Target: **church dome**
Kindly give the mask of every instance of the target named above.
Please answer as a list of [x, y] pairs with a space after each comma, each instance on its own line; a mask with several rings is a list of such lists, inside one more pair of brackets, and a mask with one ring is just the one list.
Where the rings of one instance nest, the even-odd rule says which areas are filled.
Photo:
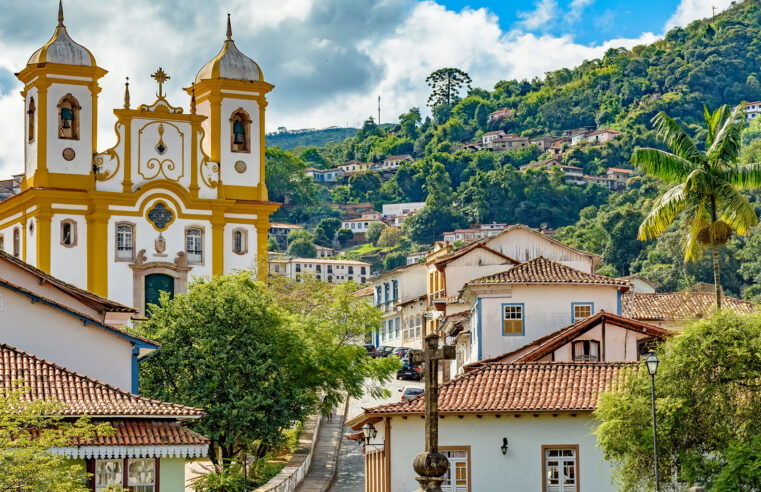
[[242, 53], [236, 46], [232, 38], [230, 18], [228, 13], [227, 32], [227, 38], [222, 49], [218, 55], [204, 66], [198, 73], [195, 79], [195, 84], [204, 80], [221, 79], [227, 79], [249, 81], [259, 81], [263, 80], [263, 75], [261, 70], [257, 63]]
[[91, 52], [81, 45], [73, 41], [67, 32], [63, 22], [64, 18], [63, 13], [62, 3], [59, 1], [58, 25], [52, 38], [42, 47], [35, 52], [28, 61], [28, 65], [43, 63], [52, 63], [69, 65], [90, 66], [96, 66], [95, 59]]

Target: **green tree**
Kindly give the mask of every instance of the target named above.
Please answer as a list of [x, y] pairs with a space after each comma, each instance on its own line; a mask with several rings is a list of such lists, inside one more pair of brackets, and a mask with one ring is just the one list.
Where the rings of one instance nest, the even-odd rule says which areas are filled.
[[277, 148], [266, 148], [266, 182], [269, 200], [301, 206], [313, 206], [317, 204], [318, 200], [315, 186], [311, 178], [304, 173], [307, 167], [305, 162], [288, 151]]
[[314, 238], [314, 244], [319, 245], [325, 247], [332, 247], [332, 238], [328, 236], [328, 234], [322, 226], [318, 225], [315, 229], [313, 234]]
[[353, 239], [354, 233], [350, 229], [344, 228], [340, 228], [337, 233], [337, 238], [341, 245], [344, 246]]
[[0, 393], [0, 491], [31, 492], [44, 490], [54, 492], [85, 492], [92, 490], [87, 485], [88, 475], [82, 463], [75, 462], [61, 455], [51, 453], [49, 449], [76, 446], [78, 442], [89, 440], [96, 436], [113, 436], [113, 428], [108, 424], [93, 425], [87, 417], [82, 417], [73, 422], [64, 420], [62, 416], [64, 405], [53, 400], [29, 399], [29, 388], [24, 387], [25, 381], [18, 381], [16, 385], [6, 389]]
[[330, 195], [331, 199], [334, 203], [341, 204], [349, 203], [351, 196], [351, 192], [350, 188], [346, 185], [337, 185], [330, 191]]
[[658, 199], [640, 227], [638, 237], [642, 241], [659, 237], [680, 214], [687, 233], [685, 261], [698, 259], [706, 249], [710, 247], [713, 257], [714, 279], [717, 307], [721, 307], [721, 291], [718, 248], [729, 240], [733, 231], [745, 236], [751, 227], [757, 224], [756, 212], [739, 190], [761, 186], [761, 164], [737, 164], [740, 151], [742, 124], [742, 106], [731, 112], [726, 104], [711, 114], [704, 106], [704, 115], [706, 130], [706, 150], [702, 153], [680, 125], [661, 111], [653, 120], [658, 137], [668, 145], [672, 152], [651, 148], [636, 148], [630, 161], [648, 174], [675, 185]]
[[[673, 478], [686, 485], [702, 483], [710, 490], [757, 490], [757, 488], [726, 488], [718, 485], [733, 483], [726, 474], [730, 473], [742, 482], [748, 477], [758, 476], [758, 454], [751, 461], [735, 455], [738, 449], [758, 449], [761, 432], [761, 393], [758, 389], [761, 378], [761, 319], [759, 315], [739, 316], [725, 310], [691, 324], [656, 349], [660, 362], [656, 378], [656, 397], [660, 475], [663, 490]], [[619, 381], [614, 392], [602, 394], [594, 416], [598, 423], [597, 439], [606, 459], [613, 463], [616, 477], [622, 490], [652, 490], [654, 483], [650, 374], [641, 365], [638, 370], [629, 372]]]
[[374, 245], [376, 245], [378, 242], [382, 233], [388, 226], [384, 223], [379, 221], [370, 223], [365, 234], [366, 241]]
[[349, 186], [352, 198], [362, 201], [366, 200], [371, 201], [382, 185], [382, 180], [380, 174], [374, 171], [364, 171], [352, 175], [349, 179]]
[[302, 237], [300, 237], [290, 242], [288, 246], [287, 253], [290, 256], [302, 258], [315, 258], [317, 254], [315, 245], [313, 241]]
[[329, 164], [316, 148], [312, 147], [303, 151], [299, 156], [301, 160], [317, 168], [322, 169], [329, 167]]
[[469, 75], [465, 72], [456, 68], [443, 68], [435, 71], [426, 78], [426, 83], [431, 87], [432, 91], [428, 100], [428, 106], [435, 107], [444, 104], [450, 106], [460, 99], [459, 93], [464, 86], [470, 91], [472, 81]]
[[387, 227], [382, 229], [376, 244], [381, 247], [387, 248], [391, 248], [396, 247], [400, 243], [402, 236], [401, 230], [396, 227]]
[[280, 251], [280, 246], [278, 242], [275, 238], [271, 237], [269, 239], [268, 237], [267, 247], [267, 251], [277, 252]]
[[323, 229], [326, 235], [331, 241], [335, 237], [337, 232], [341, 228], [341, 223], [340, 219], [334, 217], [330, 217], [321, 220], [316, 227]]
[[[162, 350], [141, 368], [140, 386], [146, 396], [203, 408], [207, 416], [195, 424], [195, 429], [211, 439], [210, 457], [215, 464], [227, 467], [244, 447], [256, 448], [255, 455], [262, 456], [283, 438], [283, 431], [321, 405], [321, 395], [326, 395], [325, 405], [333, 405], [341, 401], [344, 390], [351, 397], [362, 396], [365, 379], [386, 382], [398, 361], [378, 362], [367, 357], [362, 347], [350, 343], [380, 327], [380, 315], [372, 306], [351, 295], [352, 285], [334, 286], [306, 277], [303, 284], [280, 276], [270, 278], [270, 287], [255, 280], [253, 274], [242, 273], [195, 280], [189, 284], [187, 293], [173, 298], [163, 295], [151, 318], [140, 325], [139, 332], [161, 342]], [[376, 388], [374, 395], [384, 392]]]
[[406, 265], [406, 255], [401, 252], [394, 252], [386, 255], [383, 261], [383, 266], [385, 270], [389, 271], [402, 266]]

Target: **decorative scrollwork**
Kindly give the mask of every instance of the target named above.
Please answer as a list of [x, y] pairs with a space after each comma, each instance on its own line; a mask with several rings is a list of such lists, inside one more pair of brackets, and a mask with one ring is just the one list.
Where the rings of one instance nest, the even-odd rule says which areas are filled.
[[204, 184], [210, 188], [218, 188], [220, 177], [220, 168], [218, 163], [210, 161], [208, 158], [204, 157], [201, 163], [200, 169], [201, 169], [200, 173]]
[[[114, 177], [118, 172], [120, 168], [120, 159], [118, 154], [115, 149], [120, 145], [121, 135], [119, 132], [120, 123], [117, 122], [114, 128], [117, 135], [117, 142], [115, 146], [101, 153], [94, 156], [93, 165], [93, 169], [95, 173], [95, 177], [97, 181], [106, 181]], [[117, 161], [114, 167], [113, 161]], [[109, 157], [108, 161], [105, 157]]]

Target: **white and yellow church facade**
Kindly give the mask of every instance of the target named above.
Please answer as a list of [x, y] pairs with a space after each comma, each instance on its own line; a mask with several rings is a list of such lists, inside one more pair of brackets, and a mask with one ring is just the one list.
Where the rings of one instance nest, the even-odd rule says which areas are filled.
[[157, 101], [132, 107], [127, 83], [123, 108], [114, 109], [117, 144], [106, 150], [99, 149], [97, 132], [99, 81], [107, 72], [98, 66], [91, 52], [71, 39], [64, 25], [63, 12], [59, 8], [59, 21], [52, 39], [34, 53], [17, 76], [24, 85], [25, 171], [20, 193], [0, 203], [0, 248], [52, 275], [94, 293], [134, 307], [144, 314], [147, 303], [156, 302], [159, 292], [181, 293], [191, 276], [212, 276], [252, 267], [266, 275], [266, 246], [269, 216], [279, 205], [266, 199], [264, 131], [266, 95], [274, 86], [265, 82], [259, 65], [239, 51], [234, 43], [228, 18], [227, 37], [220, 53], [199, 71], [192, 86], [185, 89], [190, 98], [189, 111], [171, 105], [162, 90], [169, 78], [162, 68], [152, 75], [158, 84]]

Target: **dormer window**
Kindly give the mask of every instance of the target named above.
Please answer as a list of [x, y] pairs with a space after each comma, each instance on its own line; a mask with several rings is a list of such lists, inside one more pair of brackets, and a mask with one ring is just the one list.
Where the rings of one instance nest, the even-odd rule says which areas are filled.
[[27, 111], [28, 117], [28, 142], [33, 142], [35, 138], [35, 117], [36, 107], [34, 97], [30, 98], [29, 106]]
[[596, 362], [600, 360], [600, 342], [595, 340], [581, 340], [577, 341], [574, 341], [572, 345], [572, 353], [573, 361], [587, 361]]
[[241, 108], [233, 113], [230, 119], [231, 125], [231, 152], [242, 153], [246, 153], [250, 152], [250, 131], [251, 121], [248, 114]]
[[70, 94], [66, 94], [59, 102], [58, 106], [59, 112], [58, 131], [60, 139], [79, 140], [79, 112], [81, 108], [77, 100]]

